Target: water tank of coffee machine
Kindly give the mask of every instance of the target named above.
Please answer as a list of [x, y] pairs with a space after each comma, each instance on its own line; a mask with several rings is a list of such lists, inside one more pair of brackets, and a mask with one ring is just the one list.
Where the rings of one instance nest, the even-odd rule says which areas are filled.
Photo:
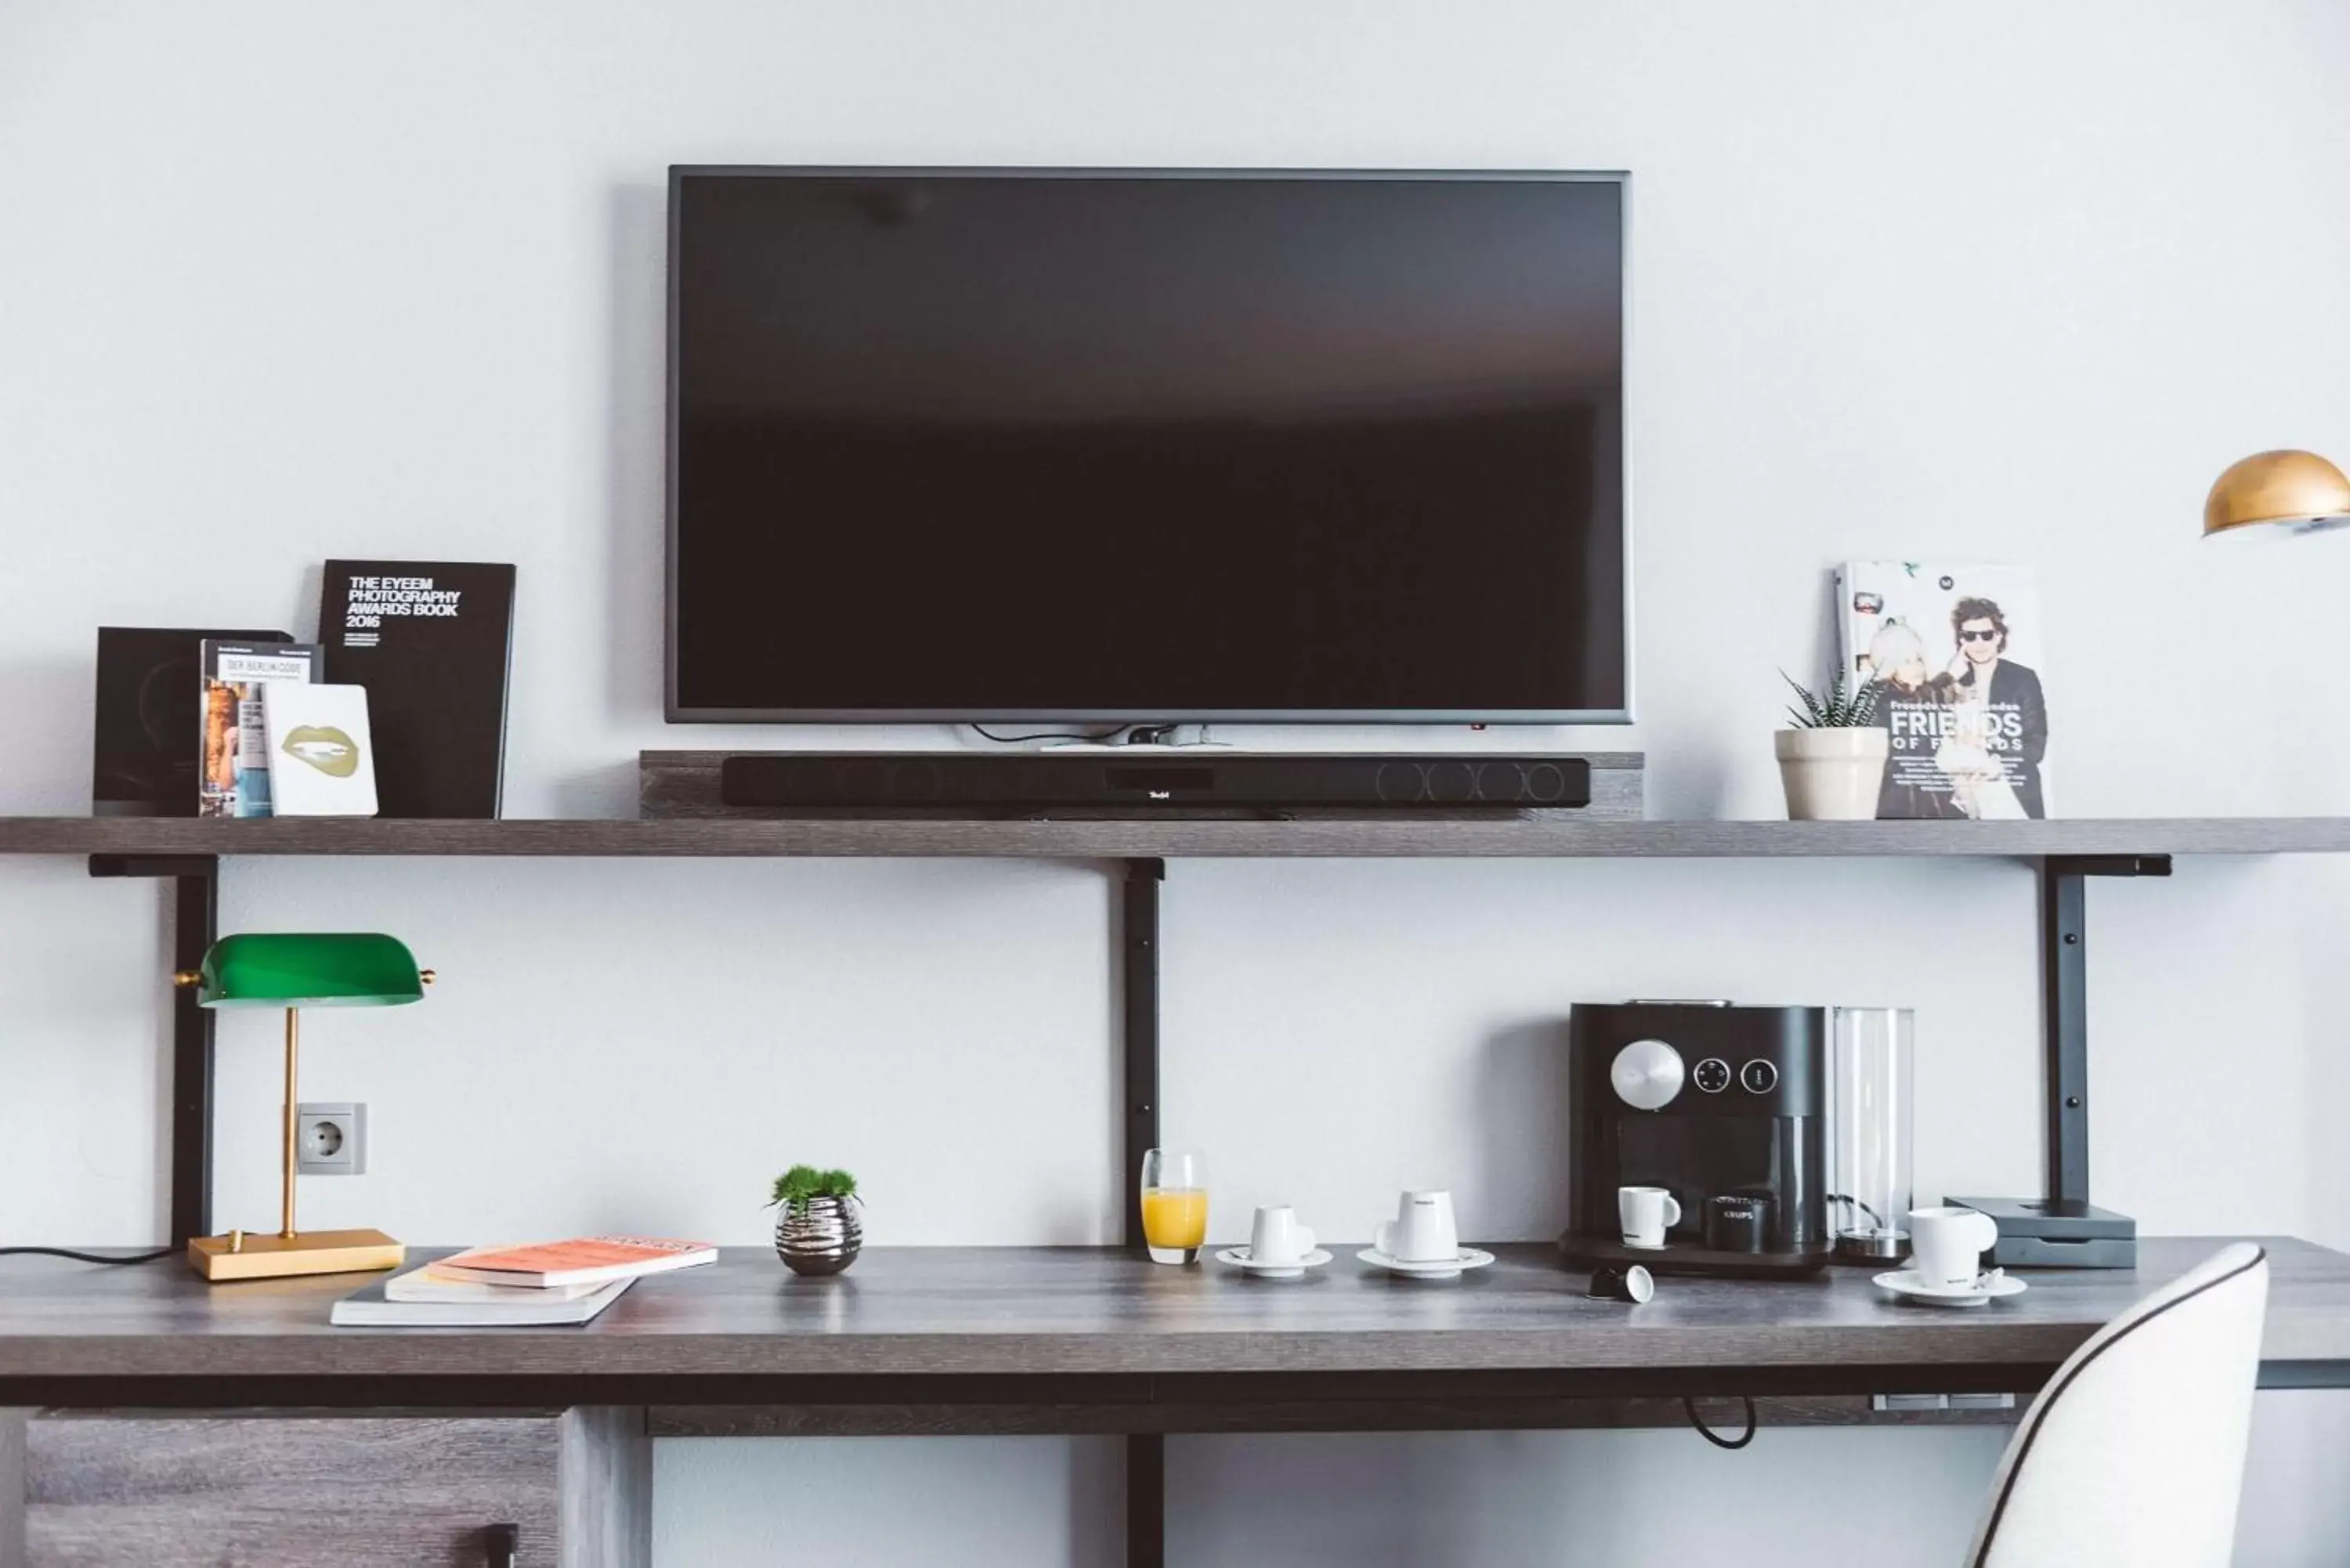
[[1857, 1262], [1890, 1263], [1906, 1257], [1910, 1248], [1906, 1219], [1913, 1206], [1912, 1091], [1915, 1018], [1908, 1009], [1839, 1006], [1833, 1013], [1829, 1101], [1831, 1164], [1827, 1197], [1830, 1232], [1837, 1257]]

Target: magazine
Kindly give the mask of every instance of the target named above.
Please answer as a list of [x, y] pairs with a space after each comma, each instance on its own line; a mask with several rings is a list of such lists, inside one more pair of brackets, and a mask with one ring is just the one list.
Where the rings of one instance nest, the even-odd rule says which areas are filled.
[[198, 815], [213, 817], [265, 817], [272, 815], [269, 759], [262, 701], [263, 682], [309, 683], [317, 679], [319, 646], [288, 642], [234, 641], [204, 638], [198, 648], [201, 679]]
[[1925, 562], [1854, 562], [1838, 568], [1836, 593], [1842, 667], [1852, 680], [1878, 682], [1877, 722], [1889, 732], [1889, 753], [1877, 815], [1880, 818], [2020, 819], [2048, 815], [2049, 714], [2043, 685], [2043, 628], [2036, 586], [2029, 567]]

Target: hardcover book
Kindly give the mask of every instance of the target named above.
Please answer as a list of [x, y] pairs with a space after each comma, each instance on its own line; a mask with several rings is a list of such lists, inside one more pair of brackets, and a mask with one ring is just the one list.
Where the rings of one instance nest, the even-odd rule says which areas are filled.
[[273, 783], [274, 815], [369, 816], [377, 815], [378, 802], [367, 691], [355, 686], [271, 681], [262, 683], [264, 714]]
[[509, 1286], [542, 1287], [599, 1282], [691, 1267], [714, 1262], [718, 1252], [711, 1243], [655, 1238], [598, 1237], [511, 1247], [473, 1249], [432, 1264], [437, 1275], [446, 1280]]
[[333, 1326], [396, 1327], [489, 1327], [574, 1326], [590, 1322], [629, 1288], [632, 1279], [619, 1279], [581, 1295], [534, 1291], [510, 1291], [490, 1300], [410, 1297], [395, 1290], [409, 1275], [372, 1283], [334, 1303], [328, 1319]]
[[201, 643], [200, 756], [198, 815], [212, 817], [265, 817], [272, 815], [269, 755], [263, 710], [262, 686], [270, 680], [306, 684], [316, 680], [319, 649], [316, 644], [205, 639]]
[[1878, 681], [1877, 722], [1889, 732], [1889, 753], [1877, 815], [1881, 818], [2038, 819], [2048, 815], [2049, 715], [2043, 678], [2042, 620], [2035, 580], [2028, 567], [1924, 562], [1853, 562], [1837, 569], [1836, 594], [1843, 667], [1854, 680]]
[[591, 1282], [535, 1288], [473, 1282], [453, 1279], [441, 1273], [435, 1264], [426, 1264], [384, 1281], [385, 1296], [388, 1301], [457, 1304], [510, 1305], [521, 1301], [568, 1301], [608, 1288], [605, 1284]]
[[494, 818], [500, 810], [515, 567], [508, 564], [328, 561], [325, 568], [320, 628], [327, 680], [365, 688], [377, 746], [377, 782], [382, 815], [407, 818]]

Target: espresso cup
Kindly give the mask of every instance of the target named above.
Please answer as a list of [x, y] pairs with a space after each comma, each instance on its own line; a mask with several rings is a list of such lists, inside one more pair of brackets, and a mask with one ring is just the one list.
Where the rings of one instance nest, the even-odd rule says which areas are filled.
[[1260, 1264], [1280, 1265], [1298, 1262], [1315, 1249], [1315, 1232], [1298, 1222], [1293, 1207], [1285, 1205], [1258, 1207], [1254, 1211], [1250, 1243], [1250, 1262]]
[[1628, 1186], [1618, 1189], [1619, 1217], [1624, 1245], [1647, 1250], [1661, 1250], [1668, 1231], [1682, 1220], [1682, 1209], [1669, 1189], [1659, 1187]]
[[1970, 1284], [1978, 1277], [1981, 1253], [1996, 1245], [1998, 1231], [1993, 1219], [1979, 1210], [1960, 1206], [1912, 1210], [1908, 1215], [1912, 1269], [1925, 1286], [1946, 1288]]
[[1400, 1197], [1396, 1220], [1379, 1222], [1374, 1231], [1374, 1249], [1403, 1263], [1454, 1260], [1459, 1254], [1458, 1232], [1451, 1192], [1435, 1189], [1405, 1190]]

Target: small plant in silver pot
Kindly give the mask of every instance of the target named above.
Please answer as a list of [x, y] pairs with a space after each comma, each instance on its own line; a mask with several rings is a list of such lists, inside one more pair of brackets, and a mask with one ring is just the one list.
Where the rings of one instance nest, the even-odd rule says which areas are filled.
[[822, 1170], [806, 1164], [795, 1166], [775, 1179], [771, 1205], [779, 1210], [774, 1241], [779, 1258], [795, 1272], [804, 1275], [831, 1275], [846, 1270], [857, 1259], [862, 1245], [861, 1205], [854, 1176], [841, 1169]]

